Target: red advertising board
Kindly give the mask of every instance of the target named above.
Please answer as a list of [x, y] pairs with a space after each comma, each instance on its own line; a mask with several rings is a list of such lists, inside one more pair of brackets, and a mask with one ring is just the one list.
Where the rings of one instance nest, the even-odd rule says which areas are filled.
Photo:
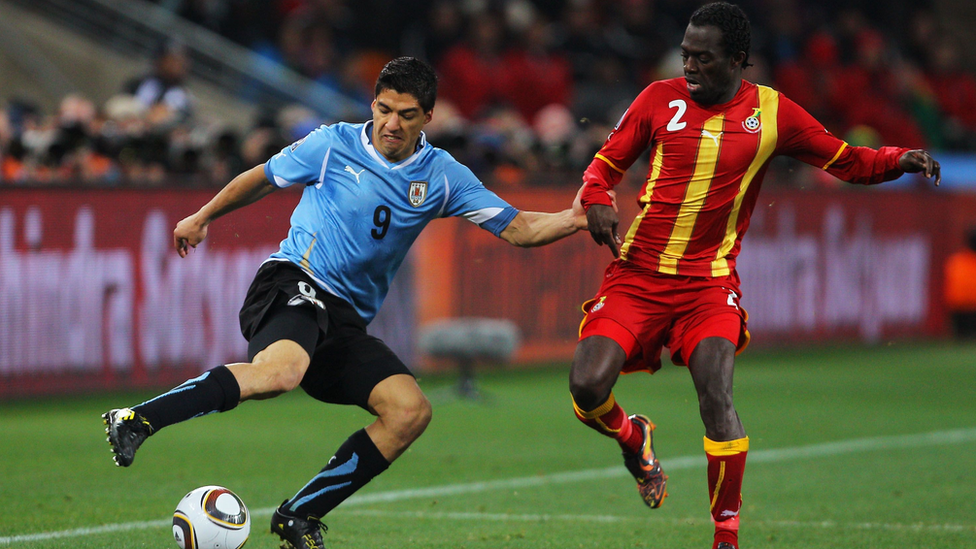
[[[86, 190], [5, 188], [0, 191], [0, 398], [24, 394], [167, 385], [214, 365], [243, 359], [247, 348], [237, 326], [237, 312], [256, 268], [283, 240], [298, 192], [280, 191], [213, 224], [207, 241], [183, 260], [171, 250], [174, 224], [211, 198], [214, 190], [138, 189]], [[744, 306], [749, 312], [754, 344], [844, 339], [873, 342], [891, 338], [942, 336], [941, 267], [946, 255], [961, 246], [963, 233], [976, 219], [976, 196], [959, 194], [845, 190], [825, 192], [764, 192], [739, 260]], [[373, 327], [401, 340], [398, 352], [409, 354], [415, 327], [444, 317], [473, 316], [511, 319], [521, 328], [523, 344], [517, 361], [564, 360], [571, 356], [581, 315], [578, 305], [594, 293], [611, 254], [582, 233], [542, 249], [514, 249], [465, 220], [433, 222], [417, 242], [402, 280]], [[572, 190], [501, 193], [513, 204], [526, 209], [553, 211], [568, 206]], [[621, 204], [622, 234], [637, 210], [632, 203]]]
[[208, 240], [183, 261], [172, 249], [172, 230], [177, 221], [194, 211], [213, 195], [213, 191], [139, 190], [51, 190], [3, 189], [0, 198], [0, 395], [111, 386], [152, 386], [179, 380], [189, 371], [243, 358], [247, 348], [237, 326], [237, 311], [256, 268], [286, 234], [290, 212], [299, 196], [285, 191], [268, 197], [260, 209], [236, 211], [211, 227]]
[[[965, 232], [976, 223], [976, 195], [938, 192], [911, 192], [858, 188], [844, 188], [814, 192], [764, 190], [743, 243], [737, 267], [742, 280], [742, 304], [749, 313], [753, 345], [847, 340], [872, 343], [894, 338], [940, 338], [945, 332], [945, 316], [942, 301], [942, 266], [948, 254], [962, 246]], [[542, 249], [522, 250], [499, 245], [476, 228], [464, 223], [440, 243], [424, 265], [446, 254], [456, 273], [452, 289], [435, 288], [450, 295], [450, 303], [427, 313], [431, 316], [481, 316], [513, 319], [523, 332], [522, 360], [567, 360], [572, 356], [581, 315], [580, 303], [593, 297], [611, 255], [607, 248], [597, 247], [587, 235], [578, 235]], [[551, 210], [566, 206], [567, 193], [505, 193], [507, 200], [527, 209]], [[625, 233], [637, 210], [635, 204], [626, 202], [621, 191], [621, 235]]]

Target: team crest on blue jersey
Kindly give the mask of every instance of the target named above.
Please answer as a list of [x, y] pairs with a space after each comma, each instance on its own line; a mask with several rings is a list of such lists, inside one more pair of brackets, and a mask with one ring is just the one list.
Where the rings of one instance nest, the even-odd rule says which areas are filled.
[[410, 204], [414, 207], [420, 207], [424, 202], [427, 195], [428, 181], [411, 181], [408, 193], [408, 197]]

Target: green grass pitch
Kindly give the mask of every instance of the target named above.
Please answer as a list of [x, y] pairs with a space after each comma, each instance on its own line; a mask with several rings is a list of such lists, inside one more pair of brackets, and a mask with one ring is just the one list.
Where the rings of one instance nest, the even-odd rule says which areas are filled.
[[[658, 424], [655, 445], [669, 478], [670, 496], [660, 510], [647, 510], [623, 467], [615, 443], [585, 428], [572, 414], [565, 364], [525, 371], [484, 371], [478, 381], [486, 399], [476, 403], [452, 398], [452, 376], [429, 376], [419, 381], [434, 403], [434, 419], [424, 436], [386, 472], [326, 518], [328, 548], [491, 548], [709, 548], [712, 529], [708, 516], [701, 428], [693, 386], [685, 369], [667, 366], [657, 375], [635, 374], [622, 377], [614, 392], [628, 413], [644, 412]], [[739, 358], [735, 384], [737, 408], [750, 436], [751, 449], [746, 472], [740, 541], [743, 548], [976, 548], [976, 345], [896, 343], [888, 346], [784, 351], [752, 350]], [[165, 429], [146, 442], [129, 469], [113, 467], [99, 415], [108, 408], [137, 403], [149, 394], [99, 395], [0, 404], [0, 548], [173, 548], [170, 517], [181, 496], [197, 486], [219, 483], [237, 492], [252, 510], [252, 531], [247, 549], [277, 548], [277, 539], [267, 532], [270, 510], [316, 474], [347, 435], [371, 421], [359, 408], [322, 405], [299, 391], [275, 400], [245, 403], [231, 413], [209, 416]]]

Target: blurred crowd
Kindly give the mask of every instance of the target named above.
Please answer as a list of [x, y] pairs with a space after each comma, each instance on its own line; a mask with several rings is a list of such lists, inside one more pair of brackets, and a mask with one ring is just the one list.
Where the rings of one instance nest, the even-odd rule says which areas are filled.
[[[429, 142], [448, 150], [482, 177], [498, 185], [572, 184], [636, 94], [652, 80], [681, 76], [679, 45], [689, 16], [702, 2], [698, 0], [306, 0], [156, 0], [162, 6], [334, 90], [368, 104], [374, 80], [383, 63], [396, 55], [413, 55], [430, 61], [440, 76], [439, 100], [427, 131]], [[859, 0], [741, 0], [753, 23], [752, 62], [744, 78], [773, 86], [802, 105], [834, 133], [855, 145], [893, 144], [942, 150], [976, 151], [976, 75], [965, 67], [960, 46], [926, 1], [897, 0], [883, 5]], [[82, 96], [65, 96], [56, 112], [44, 112], [29, 101], [8, 98], [0, 109], [0, 184], [37, 183], [79, 180], [100, 185], [184, 183], [222, 185], [242, 169], [258, 164], [317, 125], [334, 121], [298, 106], [260, 114], [245, 133], [200, 122], [192, 94], [184, 87], [190, 57], [175, 41], [159, 48], [151, 73], [138, 77], [102, 106]]]

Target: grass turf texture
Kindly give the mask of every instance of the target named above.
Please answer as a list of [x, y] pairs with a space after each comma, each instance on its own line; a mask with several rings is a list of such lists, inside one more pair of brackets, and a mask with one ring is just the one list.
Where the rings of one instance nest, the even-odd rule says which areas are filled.
[[[628, 413], [647, 413], [658, 425], [655, 444], [669, 478], [669, 497], [659, 511], [645, 508], [621, 462], [616, 444], [583, 427], [574, 417], [567, 387], [567, 365], [526, 371], [487, 371], [478, 378], [486, 399], [479, 403], [451, 399], [453, 377], [424, 377], [419, 381], [434, 403], [434, 419], [424, 436], [388, 471], [325, 519], [331, 529], [325, 540], [329, 548], [710, 548], [712, 527], [708, 519], [702, 434], [693, 387], [684, 368], [667, 367], [656, 375], [636, 374], [622, 377], [614, 392]], [[924, 547], [929, 549], [976, 547], [976, 345], [912, 345], [898, 344], [884, 347], [749, 352], [739, 358], [736, 375], [737, 407], [752, 440], [745, 481], [741, 541], [744, 549], [831, 547], [856, 548]], [[271, 401], [247, 402], [229, 414], [209, 416], [163, 430], [144, 445], [130, 469], [113, 467], [99, 416], [105, 409], [139, 402], [149, 394], [101, 395], [0, 404], [0, 499], [6, 506], [0, 521], [0, 548], [174, 548], [168, 520], [181, 496], [198, 485], [221, 484], [237, 492], [253, 511], [249, 549], [277, 548], [277, 537], [267, 533], [270, 511], [320, 469], [345, 437], [371, 420], [358, 408], [323, 405], [299, 391]], [[106, 531], [47, 538], [40, 534], [104, 527]], [[933, 443], [905, 436], [955, 431], [962, 437], [935, 436]], [[802, 456], [779, 450], [813, 446], [824, 455]], [[432, 493], [412, 495], [404, 490], [434, 488]], [[455, 495], [438, 488], [459, 485]], [[575, 477], [550, 475], [583, 471]]]

